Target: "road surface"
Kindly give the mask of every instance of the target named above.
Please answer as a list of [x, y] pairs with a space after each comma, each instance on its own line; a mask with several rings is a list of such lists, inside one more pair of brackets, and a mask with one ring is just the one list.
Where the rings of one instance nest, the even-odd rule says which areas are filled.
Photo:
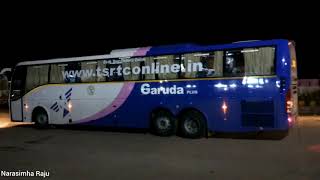
[[179, 137], [159, 137], [146, 133], [134, 133], [64, 129], [59, 128], [44, 130], [38, 130], [27, 124], [13, 123], [9, 122], [8, 113], [2, 112], [0, 116], [0, 170], [4, 172], [35, 172], [34, 177], [19, 177], [9, 178], [1, 173], [0, 179], [44, 179], [41, 175], [49, 175], [46, 179], [86, 179], [110, 179], [114, 180], [121, 179], [135, 179], [139, 180], [150, 179], [154, 180], [179, 179], [187, 180], [222, 179], [268, 179], [266, 180], [320, 179], [320, 116], [300, 117], [298, 123], [284, 140], [260, 140], [213, 138], [192, 140]]

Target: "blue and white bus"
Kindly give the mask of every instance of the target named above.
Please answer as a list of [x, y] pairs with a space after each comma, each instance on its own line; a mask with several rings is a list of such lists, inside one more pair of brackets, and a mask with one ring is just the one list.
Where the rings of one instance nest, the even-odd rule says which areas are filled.
[[297, 112], [296, 106], [297, 98], [297, 71], [294, 44], [288, 40], [278, 39], [279, 40], [248, 41], [219, 45], [207, 45], [183, 44], [163, 46], [113, 50], [110, 54], [104, 55], [20, 62], [16, 65], [12, 79], [10, 102], [11, 121], [33, 122], [39, 127], [45, 127], [49, 124], [77, 124], [123, 128], [146, 128], [158, 135], [167, 136], [179, 133], [185, 137], [192, 138], [199, 138], [214, 133], [288, 132], [296, 118]]

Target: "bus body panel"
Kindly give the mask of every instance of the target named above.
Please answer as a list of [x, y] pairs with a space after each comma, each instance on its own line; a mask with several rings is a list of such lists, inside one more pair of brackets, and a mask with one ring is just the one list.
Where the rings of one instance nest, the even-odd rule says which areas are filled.
[[11, 110], [12, 109], [10, 114], [11, 116], [12, 121], [23, 121], [22, 116], [22, 101], [21, 99], [17, 99], [19, 100], [11, 101], [10, 106]]
[[103, 83], [99, 84], [85, 84], [63, 85], [47, 85], [41, 86], [31, 91], [24, 96], [24, 103], [28, 105], [28, 109], [24, 108], [26, 121], [31, 121], [32, 115], [32, 110], [37, 107], [45, 107], [49, 110], [47, 112], [53, 117], [50, 122], [54, 124], [63, 124], [71, 122], [83, 123], [91, 119], [102, 117], [104, 113], [112, 112], [118, 108], [117, 106], [121, 105], [132, 88], [132, 83]]
[[[55, 124], [78, 124], [141, 128], [149, 128], [149, 122], [150, 114], [154, 109], [161, 108], [165, 108], [171, 111], [174, 115], [178, 115], [183, 109], [192, 108], [199, 110], [206, 116], [209, 130], [216, 131], [250, 131], [278, 129], [287, 129], [287, 121], [280, 122], [281, 116], [285, 115], [285, 106], [279, 102], [279, 87], [277, 87], [278, 78], [274, 77], [257, 77], [252, 80], [251, 84], [246, 84], [247, 79], [235, 79], [231, 81], [226, 79], [206, 80], [176, 81], [169, 81], [164, 83], [154, 82], [140, 82], [83, 84], [65, 85], [47, 85], [40, 87], [34, 91], [27, 94], [24, 98], [24, 102], [28, 104], [30, 111], [25, 111], [24, 116], [26, 121], [31, 121], [31, 111], [38, 106], [47, 108], [51, 118], [50, 123]], [[265, 115], [270, 115], [269, 122], [262, 122], [261, 126], [254, 124], [243, 126], [243, 118], [245, 113], [253, 113], [242, 111], [243, 103], [256, 103], [257, 106], [266, 107], [263, 103], [270, 103], [267, 110], [265, 109], [255, 113], [257, 117]], [[169, 94], [150, 94], [143, 94], [143, 90], [144, 85], [148, 85], [149, 89], [157, 89], [163, 87], [168, 89]], [[229, 107], [225, 115], [221, 107], [224, 102]], [[184, 90], [182, 94], [178, 94], [174, 88], [180, 87]], [[97, 90], [90, 95], [89, 89], [90, 87]], [[72, 108], [68, 108], [68, 103], [72, 104]], [[260, 108], [256, 109], [252, 109], [256, 111]]]

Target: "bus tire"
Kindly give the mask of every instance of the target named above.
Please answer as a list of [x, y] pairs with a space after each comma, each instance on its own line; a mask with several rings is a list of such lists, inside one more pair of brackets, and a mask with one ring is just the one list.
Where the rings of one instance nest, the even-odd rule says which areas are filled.
[[206, 127], [205, 118], [201, 112], [194, 110], [189, 110], [180, 115], [179, 129], [183, 137], [190, 138], [201, 138], [205, 136], [206, 131]]
[[158, 111], [153, 113], [151, 119], [151, 132], [159, 136], [170, 136], [175, 135], [176, 131], [176, 120], [172, 114], [168, 111], [164, 110], [160, 110]]
[[48, 127], [49, 122], [47, 112], [42, 108], [36, 108], [33, 113], [32, 116], [33, 118], [33, 122], [35, 122], [35, 127], [39, 129], [43, 129]]

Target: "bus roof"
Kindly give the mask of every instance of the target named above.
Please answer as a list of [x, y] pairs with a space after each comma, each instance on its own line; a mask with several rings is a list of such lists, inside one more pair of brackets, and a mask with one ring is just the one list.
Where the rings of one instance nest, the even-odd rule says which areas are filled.
[[17, 66], [22, 65], [49, 64], [47, 63], [59, 63], [76, 61], [93, 60], [98, 60], [114, 58], [128, 57], [141, 56], [155, 56], [169, 54], [173, 54], [186, 53], [196, 51], [205, 51], [216, 50], [229, 49], [245, 47], [252, 47], [261, 46], [276, 45], [280, 43], [288, 43], [288, 40], [282, 39], [276, 39], [272, 40], [262, 40], [246, 41], [242, 41], [234, 43], [218, 45], [205, 45], [189, 44], [191, 43], [185, 44], [181, 44], [169, 45], [149, 47], [132, 48], [124, 49], [120, 49], [112, 50], [110, 54], [101, 55], [87, 56], [78, 57], [62, 58], [57, 58], [45, 60], [27, 61], [21, 62], [17, 64]]

